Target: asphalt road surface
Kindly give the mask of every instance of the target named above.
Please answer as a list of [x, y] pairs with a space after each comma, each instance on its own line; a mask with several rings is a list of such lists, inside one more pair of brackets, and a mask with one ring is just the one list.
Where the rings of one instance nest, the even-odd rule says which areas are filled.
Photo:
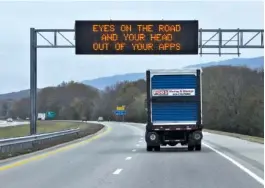
[[160, 152], [146, 152], [146, 145], [144, 139], [144, 126], [139, 124], [107, 122], [103, 124], [108, 126], [107, 131], [94, 137], [82, 139], [82, 141], [47, 150], [6, 161], [0, 163], [0, 187], [7, 188], [172, 188], [263, 188], [263, 177], [264, 173], [263, 166], [263, 145], [248, 142], [233, 138], [206, 133], [204, 135], [204, 144], [201, 151], [187, 151], [186, 147], [173, 148], [169, 147], [162, 148]]

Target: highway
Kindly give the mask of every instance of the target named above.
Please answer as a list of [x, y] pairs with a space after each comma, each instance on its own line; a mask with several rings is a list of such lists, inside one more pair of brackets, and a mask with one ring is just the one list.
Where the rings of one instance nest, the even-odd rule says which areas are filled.
[[104, 122], [107, 127], [105, 131], [93, 137], [88, 138], [84, 138], [80, 141], [46, 150], [1, 162], [0, 163], [0, 187], [7, 188], [114, 188], [204, 188], [263, 188], [263, 182], [264, 170], [263, 153], [264, 149], [263, 145], [224, 136], [207, 133], [204, 133], [204, 144], [201, 151], [188, 152], [185, 147], [173, 148], [168, 147], [162, 148], [160, 152], [146, 152], [144, 137], [144, 124]]
[[29, 121], [23, 121], [15, 122], [17, 121], [9, 122], [0, 120], [0, 127], [4, 127], [13, 126], [22, 125], [29, 124]]

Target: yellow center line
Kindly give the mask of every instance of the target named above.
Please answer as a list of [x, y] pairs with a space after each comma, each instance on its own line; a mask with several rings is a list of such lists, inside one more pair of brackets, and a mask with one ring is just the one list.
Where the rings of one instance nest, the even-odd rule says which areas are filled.
[[78, 146], [86, 144], [92, 141], [93, 140], [97, 139], [101, 137], [105, 134], [109, 132], [111, 129], [110, 127], [106, 127], [108, 128], [104, 131], [100, 133], [97, 133], [93, 136], [87, 139], [76, 143], [70, 144], [66, 146], [61, 147], [57, 149], [51, 150], [53, 151], [48, 151], [42, 154], [37, 155], [24, 159], [22, 159], [20, 160], [6, 165], [0, 166], [0, 171], [3, 171], [16, 167], [26, 164], [30, 162], [39, 160], [47, 157], [58, 153], [64, 151], [70, 150], [70, 149], [78, 147]]

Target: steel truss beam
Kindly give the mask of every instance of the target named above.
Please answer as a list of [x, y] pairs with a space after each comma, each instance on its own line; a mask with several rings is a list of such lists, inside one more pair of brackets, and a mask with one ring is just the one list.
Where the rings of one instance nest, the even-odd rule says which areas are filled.
[[[199, 46], [199, 55], [230, 55], [232, 54], [240, 56], [240, 49], [264, 48], [264, 30], [260, 29], [199, 29], [199, 38], [198, 42]], [[35, 31], [38, 37], [46, 42], [37, 42], [37, 48], [75, 48], [75, 41], [74, 43], [75, 35], [75, 29], [37, 29]], [[230, 52], [222, 52], [222, 49], [230, 49]], [[216, 49], [217, 51], [212, 53], [209, 49]], [[49, 34], [51, 36], [45, 36]], [[61, 40], [57, 39], [61, 37]]]
[[[198, 46], [200, 55], [240, 55], [240, 49], [253, 49], [264, 48], [264, 29], [200, 29], [199, 32]], [[36, 107], [37, 97], [37, 48], [75, 48], [75, 29], [39, 29], [31, 28], [30, 31], [30, 99], [31, 103], [30, 134], [36, 134], [36, 129], [37, 111]], [[226, 50], [230, 50], [227, 52]], [[217, 51], [210, 51], [215, 50]]]
[[[258, 29], [200, 29], [199, 32], [199, 54], [202, 55], [220, 55], [218, 56], [225, 55], [240, 55], [240, 49], [251, 49], [264, 48], [264, 42], [263, 38], [264, 34], [264, 30]], [[217, 52], [203, 52], [203, 49], [207, 50], [212, 49], [216, 49], [219, 51]], [[223, 52], [222, 53], [222, 49], [225, 50], [229, 49], [229, 51]], [[231, 51], [231, 49], [237, 51]]]

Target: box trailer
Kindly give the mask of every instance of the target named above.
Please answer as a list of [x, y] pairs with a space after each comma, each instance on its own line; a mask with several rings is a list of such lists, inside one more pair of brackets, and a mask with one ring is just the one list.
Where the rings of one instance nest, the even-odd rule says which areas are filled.
[[201, 81], [202, 69], [182, 69], [178, 70], [174, 69], [175, 70], [147, 70], [146, 72], [147, 100], [146, 98], [147, 121], [145, 139], [147, 146], [147, 151], [153, 151], [151, 150], [159, 151], [161, 146], [176, 146], [177, 144], [188, 145], [188, 150], [201, 150], [201, 142], [203, 137], [202, 132], [203, 127], [202, 120], [202, 94]]
[[46, 118], [46, 113], [38, 113], [37, 119], [40, 120], [45, 120]]

